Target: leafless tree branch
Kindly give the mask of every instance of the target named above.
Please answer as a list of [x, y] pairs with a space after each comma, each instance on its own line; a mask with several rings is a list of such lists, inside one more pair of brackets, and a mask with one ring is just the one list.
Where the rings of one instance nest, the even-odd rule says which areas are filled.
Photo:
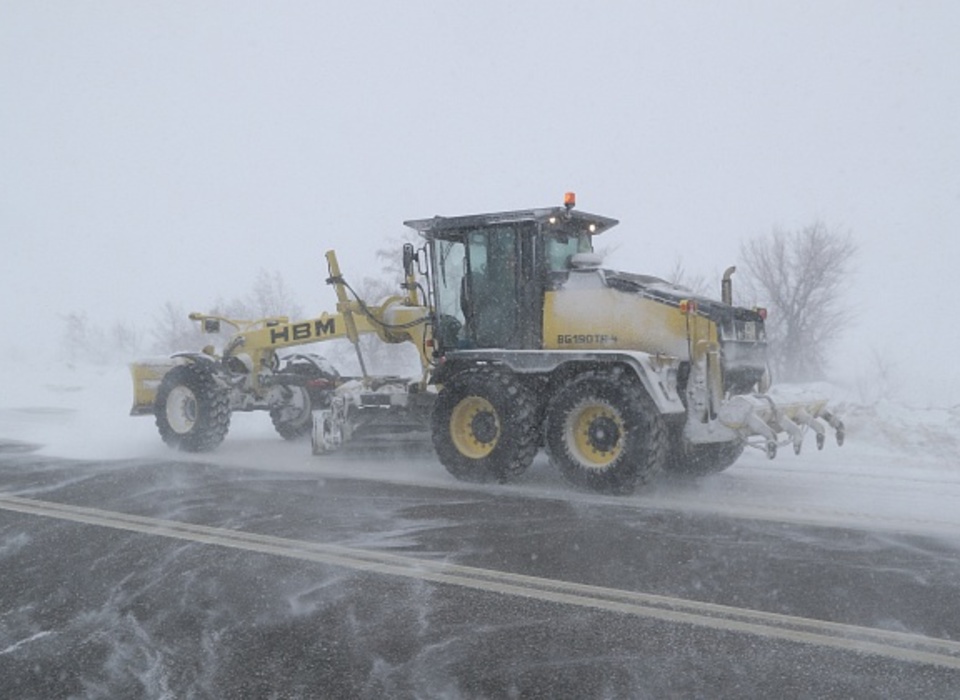
[[843, 302], [857, 248], [850, 232], [827, 227], [823, 222], [818, 221], [793, 232], [775, 228], [770, 235], [750, 239], [741, 245], [741, 254], [745, 292], [769, 309], [767, 328], [772, 363], [778, 376], [788, 380], [806, 380], [823, 378], [825, 372], [831, 343], [837, 339], [852, 319], [851, 308]]

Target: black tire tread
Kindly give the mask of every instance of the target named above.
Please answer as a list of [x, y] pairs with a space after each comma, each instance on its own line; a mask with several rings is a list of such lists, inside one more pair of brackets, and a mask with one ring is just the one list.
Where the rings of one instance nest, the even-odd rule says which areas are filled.
[[733, 465], [743, 453], [745, 446], [744, 441], [696, 445], [689, 443], [682, 435], [682, 427], [679, 427], [674, 435], [670, 458], [667, 464], [667, 469], [672, 475], [692, 478], [701, 477], [721, 472]]
[[[629, 494], [639, 485], [646, 483], [659, 473], [667, 461], [670, 447], [668, 427], [655, 405], [637, 379], [619, 368], [585, 371], [563, 387], [553, 396], [547, 409], [546, 448], [551, 461], [568, 481], [579, 487], [603, 493]], [[569, 453], [564, 433], [567, 413], [582, 397], [604, 395], [612, 399], [629, 423], [626, 427], [628, 441], [621, 456], [612, 464], [605, 468], [596, 470], [583, 467], [575, 456]]]
[[[532, 393], [511, 372], [482, 368], [471, 368], [459, 373], [445, 383], [435, 402], [431, 420], [433, 444], [439, 460], [450, 473], [459, 480], [475, 482], [497, 481], [502, 483], [515, 479], [528, 469], [539, 449], [540, 436], [537, 423], [538, 406]], [[501, 435], [497, 445], [488, 456], [478, 459], [469, 458], [459, 452], [450, 437], [450, 425], [451, 413], [460, 400], [471, 395], [484, 396], [500, 414]]]
[[[212, 370], [207, 364], [193, 362], [176, 366], [168, 371], [159, 386], [155, 402], [155, 419], [157, 427], [163, 441], [170, 446], [188, 452], [206, 452], [215, 449], [225, 438], [229, 428], [231, 414], [228, 395], [217, 383]], [[167, 420], [165, 406], [170, 392], [178, 385], [185, 385], [193, 391], [198, 403], [198, 418], [193, 430], [185, 434], [175, 432]]]

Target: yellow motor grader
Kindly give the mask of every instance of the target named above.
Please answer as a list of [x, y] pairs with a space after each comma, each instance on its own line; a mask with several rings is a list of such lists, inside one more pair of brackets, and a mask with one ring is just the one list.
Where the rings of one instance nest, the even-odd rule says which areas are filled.
[[[776, 401], [769, 394], [763, 310], [734, 307], [730, 267], [723, 277], [719, 302], [653, 277], [604, 269], [592, 240], [619, 222], [577, 210], [571, 193], [561, 207], [405, 221], [422, 236], [423, 247], [403, 246], [404, 293], [373, 306], [357, 297], [341, 275], [334, 252], [328, 252], [329, 280], [338, 293], [337, 313], [295, 323], [283, 317], [245, 322], [192, 313], [207, 331], [218, 331], [220, 322], [232, 323], [239, 330], [218, 355], [212, 348], [132, 367], [135, 389], [134, 414], [153, 414], [164, 442], [189, 451], [214, 449], [226, 435], [231, 410], [269, 410], [279, 434], [290, 439], [310, 432], [315, 454], [332, 452], [372, 426], [385, 425], [394, 433], [428, 431], [440, 462], [459, 480], [505, 482], [524, 472], [542, 447], [558, 470], [575, 485], [602, 492], [626, 493], [661, 470], [697, 476], [719, 471], [733, 464], [747, 445], [762, 448], [771, 459], [787, 443], [799, 453], [806, 432], [813, 432], [821, 449], [830, 426], [842, 445], [845, 427], [820, 399]], [[408, 379], [368, 376], [357, 337], [370, 332], [388, 343], [413, 342], [420, 352], [422, 376]], [[288, 347], [346, 337], [356, 346], [363, 376], [346, 379], [316, 355], [280, 353]]]

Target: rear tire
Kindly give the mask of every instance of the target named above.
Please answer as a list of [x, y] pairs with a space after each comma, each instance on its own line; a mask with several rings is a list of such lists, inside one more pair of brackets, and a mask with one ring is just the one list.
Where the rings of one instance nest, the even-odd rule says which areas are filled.
[[188, 452], [201, 452], [213, 450], [223, 441], [229, 429], [230, 411], [228, 395], [218, 384], [214, 376], [213, 369], [205, 364], [193, 363], [175, 366], [164, 376], [158, 389], [154, 406], [157, 427], [164, 442], [170, 446]]
[[745, 443], [741, 441], [707, 444], [693, 444], [683, 438], [681, 427], [674, 440], [674, 448], [668, 462], [667, 469], [673, 475], [696, 478], [720, 472], [733, 465], [742, 454], [745, 448]]
[[655, 475], [665, 463], [668, 451], [668, 432], [663, 418], [640, 384], [619, 370], [587, 372], [573, 380], [556, 394], [548, 407], [546, 425], [546, 448], [552, 462], [567, 480], [579, 487], [605, 493], [626, 494], [633, 491], [637, 483], [644, 483]]
[[519, 476], [530, 466], [538, 450], [537, 407], [531, 392], [510, 372], [485, 369], [469, 369], [455, 376], [444, 384], [435, 402], [431, 419], [433, 443], [439, 460], [451, 474], [460, 480], [474, 482], [498, 481], [502, 483]]

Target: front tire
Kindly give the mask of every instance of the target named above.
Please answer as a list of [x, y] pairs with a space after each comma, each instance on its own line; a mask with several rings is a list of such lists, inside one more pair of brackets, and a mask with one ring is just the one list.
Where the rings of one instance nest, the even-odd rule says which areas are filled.
[[432, 415], [432, 433], [434, 446], [439, 459], [448, 471], [459, 480], [475, 482], [499, 481], [505, 482], [523, 473], [532, 463], [539, 446], [536, 403], [531, 392], [510, 372], [485, 369], [470, 369], [459, 374], [444, 383], [435, 403]]
[[170, 446], [188, 452], [203, 452], [213, 450], [223, 441], [229, 429], [230, 411], [228, 394], [218, 385], [211, 368], [204, 364], [192, 363], [176, 366], [166, 373], [158, 389], [154, 406], [157, 427], [164, 442]]
[[668, 434], [666, 425], [658, 410], [639, 383], [621, 371], [606, 372], [594, 371], [579, 376], [558, 392], [548, 406], [546, 428], [546, 448], [552, 462], [567, 480], [579, 487], [605, 493], [624, 494], [632, 492], [638, 482], [643, 483], [654, 476], [665, 464], [668, 451]]

